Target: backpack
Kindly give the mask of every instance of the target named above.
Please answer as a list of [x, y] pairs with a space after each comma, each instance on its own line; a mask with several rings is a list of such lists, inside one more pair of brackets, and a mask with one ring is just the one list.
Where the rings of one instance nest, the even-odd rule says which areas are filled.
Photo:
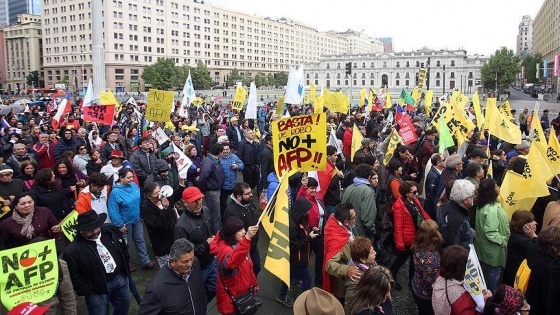
[[527, 263], [527, 259], [526, 260], [525, 258], [519, 267], [515, 276], [513, 288], [517, 289], [522, 292], [521, 293], [525, 294], [527, 290], [529, 279], [530, 279], [531, 271]]

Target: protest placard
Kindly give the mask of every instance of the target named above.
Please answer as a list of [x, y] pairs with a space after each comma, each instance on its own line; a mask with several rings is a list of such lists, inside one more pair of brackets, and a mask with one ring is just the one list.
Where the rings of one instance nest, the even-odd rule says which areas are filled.
[[247, 93], [246, 89], [241, 86], [237, 86], [236, 91], [236, 93], [234, 99], [232, 103], [232, 109], [237, 110], [242, 110], [244, 105], [247, 94]]
[[69, 241], [73, 241], [77, 233], [72, 227], [73, 225], [77, 224], [77, 219], [78, 215], [79, 215], [77, 211], [73, 210], [71, 213], [66, 216], [60, 224], [60, 227], [65, 236], [67, 237]]
[[6, 250], [0, 251], [1, 270], [0, 277], [0, 295], [2, 304], [9, 310], [15, 306], [23, 302], [28, 302], [39, 303], [45, 301], [54, 295], [58, 287], [59, 271], [55, 244], [55, 240], [52, 239]]
[[185, 179], [187, 175], [187, 173], [189, 169], [193, 163], [183, 152], [181, 149], [176, 146], [176, 145], [172, 144], [174, 149], [175, 156], [175, 160], [178, 170], [179, 177]]
[[390, 135], [390, 139], [386, 153], [383, 160], [383, 164], [387, 166], [389, 162], [393, 156], [395, 150], [398, 146], [399, 145], [403, 143], [403, 142], [397, 131], [393, 129]]
[[145, 119], [153, 121], [165, 122], [169, 121], [173, 105], [174, 96], [174, 92], [170, 91], [163, 91], [154, 89], [150, 89], [148, 95], [148, 101], [145, 113]]
[[113, 122], [115, 107], [115, 105], [94, 105], [90, 106], [83, 106], [83, 117], [84, 121], [99, 122], [104, 124], [111, 125]]
[[272, 125], [274, 161], [275, 170], [278, 177], [282, 177], [285, 171], [312, 171], [325, 170], [326, 166], [326, 113], [300, 116], [290, 117], [274, 121]]
[[466, 267], [465, 276], [463, 286], [477, 304], [476, 311], [482, 312], [484, 308], [485, 303], [484, 298], [483, 291], [487, 289], [486, 285], [480, 264], [475, 250], [473, 244], [469, 244], [470, 249]]

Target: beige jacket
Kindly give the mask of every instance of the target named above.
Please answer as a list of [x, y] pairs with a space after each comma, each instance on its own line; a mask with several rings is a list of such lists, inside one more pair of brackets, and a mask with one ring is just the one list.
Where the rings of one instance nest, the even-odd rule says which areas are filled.
[[543, 218], [543, 224], [542, 229], [543, 229], [549, 226], [553, 226], [560, 227], [560, 201], [553, 201], [549, 203], [548, 204], [545, 210]]

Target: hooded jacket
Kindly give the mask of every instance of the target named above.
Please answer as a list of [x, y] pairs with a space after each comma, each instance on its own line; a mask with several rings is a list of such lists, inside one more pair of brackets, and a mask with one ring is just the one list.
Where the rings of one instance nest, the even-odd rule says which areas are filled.
[[158, 159], [154, 162], [153, 168], [153, 172], [147, 178], [145, 182], [146, 183], [152, 182], [156, 182], [160, 187], [167, 185], [172, 186], [171, 182], [169, 178], [170, 175], [171, 176], [170, 172], [167, 176], [163, 177], [159, 176], [159, 173], [167, 171], [171, 171], [169, 165], [166, 160]]
[[310, 263], [310, 243], [312, 239], [309, 235], [310, 229], [307, 215], [312, 207], [312, 203], [307, 199], [303, 197], [299, 197], [295, 201], [291, 208], [290, 215], [289, 237], [290, 241], [290, 262], [292, 266], [308, 266]]
[[113, 186], [108, 202], [108, 212], [113, 224], [117, 226], [120, 230], [124, 225], [134, 223], [140, 220], [140, 189], [134, 182], [128, 185], [117, 184]]
[[277, 176], [274, 172], [271, 172], [267, 177], [268, 186], [267, 191], [267, 201], [270, 201], [272, 197], [274, 192], [278, 186], [279, 184], [279, 180]]
[[63, 137], [61, 137], [54, 146], [53, 151], [54, 156], [55, 160], [59, 160], [62, 153], [69, 151], [73, 152], [76, 151], [76, 148], [78, 144], [79, 144], [77, 140], [70, 138], [72, 139], [67, 139]]
[[252, 287], [254, 288], [258, 286], [257, 279], [253, 271], [253, 264], [248, 254], [250, 249], [251, 242], [245, 237], [238, 243], [232, 246], [227, 243], [220, 237], [220, 233], [218, 233], [211, 244], [210, 249], [211, 254], [217, 256], [218, 262], [217, 270], [216, 291], [217, 309], [220, 314], [232, 314], [236, 312], [230, 295], [224, 290], [224, 283], [232, 296], [238, 296], [245, 293]]
[[[243, 221], [244, 227], [247, 231], [250, 226], [256, 225], [258, 221], [255, 215], [255, 208], [252, 202], [251, 204], [243, 205], [241, 204], [234, 198], [233, 193], [230, 197], [231, 201], [226, 208], [221, 222], [225, 222], [229, 217], [235, 217], [240, 219]], [[259, 231], [252, 239], [251, 244], [251, 250], [255, 250], [257, 248], [259, 236]]]
[[355, 178], [354, 183], [345, 190], [342, 199], [342, 203], [351, 203], [353, 206], [356, 213], [356, 225], [354, 229], [355, 234], [359, 236], [365, 236], [371, 238], [375, 235], [375, 223], [377, 214], [376, 197], [375, 192], [371, 186], [365, 179]]

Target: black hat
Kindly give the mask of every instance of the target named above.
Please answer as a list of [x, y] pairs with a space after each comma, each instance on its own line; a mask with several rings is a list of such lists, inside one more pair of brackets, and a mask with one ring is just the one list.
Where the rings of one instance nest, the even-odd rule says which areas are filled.
[[91, 210], [84, 213], [78, 215], [77, 220], [77, 224], [72, 226], [72, 228], [78, 231], [90, 231], [100, 227], [103, 225], [107, 218], [107, 213], [96, 214], [98, 213], [92, 210]]
[[471, 152], [470, 156], [471, 158], [482, 157], [484, 159], [489, 159], [485, 151], [484, 153], [484, 150], [477, 148], [476, 148]]

